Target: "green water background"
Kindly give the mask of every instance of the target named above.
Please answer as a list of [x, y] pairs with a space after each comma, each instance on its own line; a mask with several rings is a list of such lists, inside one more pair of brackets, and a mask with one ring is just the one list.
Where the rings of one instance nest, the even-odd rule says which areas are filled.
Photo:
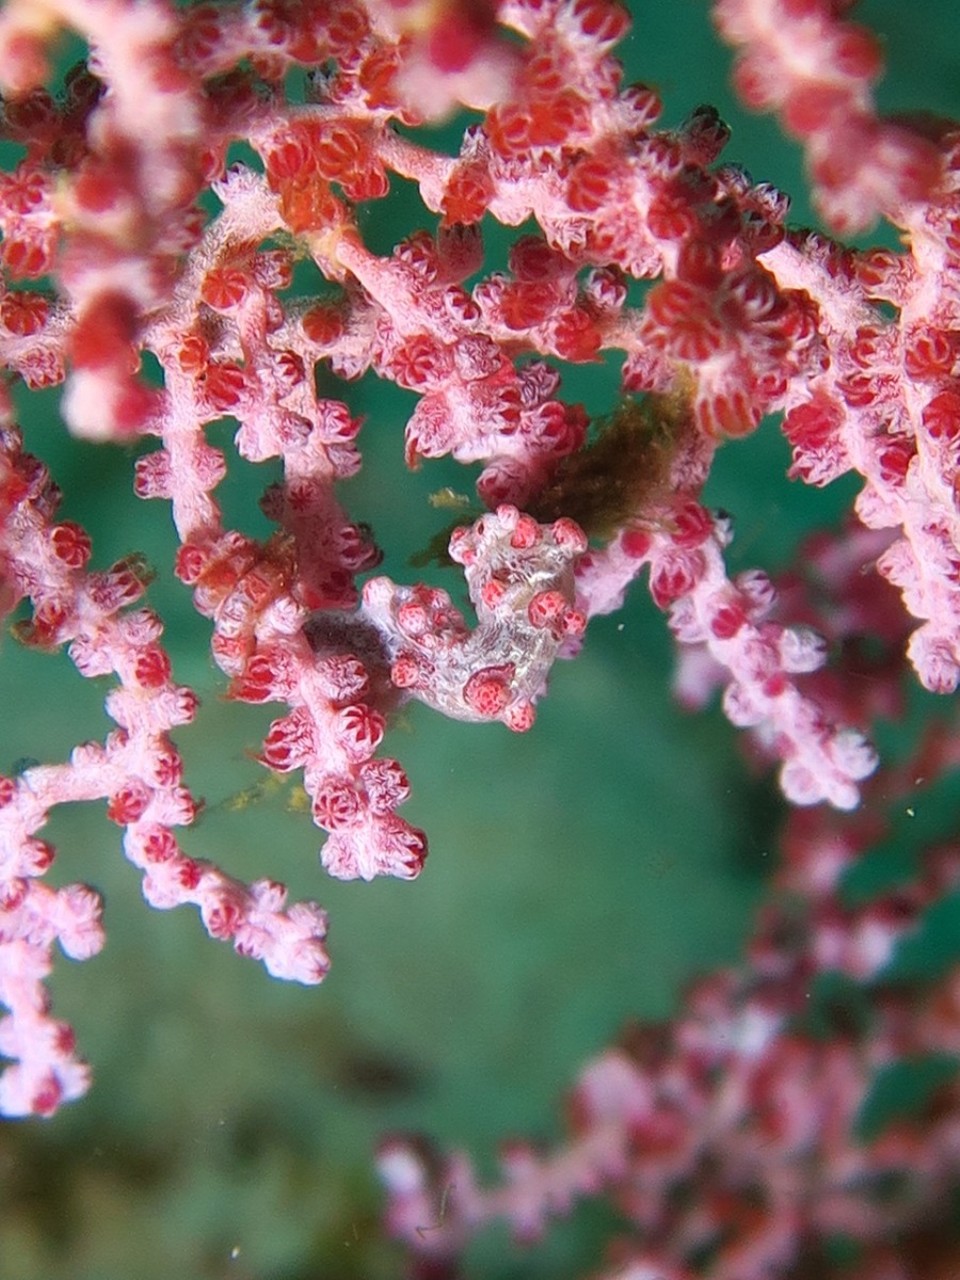
[[[558, 667], [531, 734], [450, 723], [417, 705], [404, 712], [385, 744], [407, 767], [415, 792], [403, 813], [430, 833], [431, 858], [417, 883], [337, 884], [317, 867], [318, 833], [284, 790], [252, 795], [265, 776], [251, 758], [274, 711], [228, 704], [207, 653], [208, 630], [169, 571], [175, 545], [165, 504], [139, 502], [130, 492], [133, 452], [69, 440], [53, 392], [21, 398], [27, 446], [48, 461], [65, 494], [63, 514], [90, 527], [98, 566], [139, 548], [158, 571], [149, 599], [164, 615], [175, 674], [204, 698], [197, 725], [178, 735], [191, 787], [208, 802], [203, 820], [183, 837], [187, 849], [242, 877], [272, 876], [330, 909], [333, 972], [319, 990], [282, 985], [205, 936], [192, 910], [150, 911], [101, 805], [58, 810], [45, 833], [59, 849], [53, 882], [90, 881], [105, 893], [108, 947], [83, 966], [60, 960], [52, 985], [58, 1015], [71, 1021], [96, 1071], [93, 1092], [51, 1120], [9, 1124], [0, 1131], [0, 1280], [322, 1280], [400, 1276], [399, 1256], [379, 1239], [371, 1152], [384, 1131], [413, 1128], [474, 1152], [489, 1173], [498, 1141], [508, 1135], [558, 1136], [557, 1101], [583, 1061], [610, 1040], [629, 1016], [667, 1016], [692, 973], [736, 960], [775, 853], [781, 806], [771, 782], [748, 775], [733, 731], [716, 709], [691, 718], [670, 699], [671, 640], [642, 586], [619, 615], [593, 622], [583, 655]], [[658, 86], [670, 127], [700, 102], [713, 102], [734, 130], [725, 156], [793, 193], [803, 193], [797, 147], [735, 105], [727, 85], [731, 55], [716, 43], [700, 0], [634, 5], [635, 27], [622, 51], [629, 76]], [[364, 471], [342, 489], [351, 516], [370, 522], [387, 553], [384, 570], [404, 582], [420, 575], [408, 562], [448, 520], [426, 501], [441, 486], [469, 489], [465, 470], [439, 461], [410, 476], [402, 467], [402, 430], [415, 398], [370, 376], [352, 385], [325, 384], [364, 417]], [[848, 479], [821, 494], [784, 480], [789, 451], [770, 422], [753, 439], [723, 449], [707, 498], [736, 514], [732, 567], [782, 568], [805, 531], [836, 519], [858, 487]], [[107, 732], [103, 681], [82, 681], [66, 660], [25, 652], [6, 635], [0, 642], [0, 770], [26, 759], [61, 760], [75, 743]], [[886, 36], [891, 72], [879, 95], [885, 109], [927, 107], [960, 115], [960, 34], [954, 4], [872, 0], [857, 12]], [[477, 1248], [471, 1274], [496, 1279], [576, 1276], [599, 1263], [599, 1243], [616, 1218], [596, 1205], [579, 1213], [546, 1248], [521, 1254], [498, 1232]], [[226, 423], [209, 433], [228, 453], [232, 473], [220, 492], [230, 524], [261, 535], [268, 531], [255, 500], [276, 472], [237, 460]], [[363, 229], [374, 249], [387, 253], [401, 231], [432, 224], [413, 188], [396, 181], [390, 201], [364, 210]], [[602, 414], [617, 400], [616, 360], [564, 372], [563, 394]], [[501, 266], [511, 235], [491, 229], [488, 265]], [[812, 223], [812, 210], [795, 194], [792, 221]], [[916, 698], [913, 723], [932, 713], [933, 699]], [[938, 803], [949, 816], [959, 796], [948, 788]], [[892, 750], [908, 730], [883, 730]], [[896, 243], [882, 228], [870, 241]], [[454, 590], [449, 572], [432, 579]]]

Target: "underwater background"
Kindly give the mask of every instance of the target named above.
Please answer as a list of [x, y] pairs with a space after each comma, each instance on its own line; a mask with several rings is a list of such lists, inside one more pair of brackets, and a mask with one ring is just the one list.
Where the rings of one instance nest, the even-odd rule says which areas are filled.
[[[103, 805], [60, 808], [44, 834], [58, 849], [52, 882], [88, 881], [104, 893], [108, 946], [82, 966], [59, 958], [51, 986], [58, 1015], [71, 1022], [95, 1073], [91, 1093], [49, 1119], [0, 1126], [0, 1280], [385, 1280], [403, 1275], [402, 1255], [381, 1235], [373, 1153], [380, 1137], [395, 1130], [425, 1131], [445, 1147], [467, 1147], [490, 1173], [499, 1141], [514, 1134], [549, 1140], [561, 1134], [558, 1103], [580, 1066], [634, 1017], [668, 1017], [693, 974], [736, 961], [775, 856], [784, 807], [770, 778], [756, 775], [718, 709], [691, 717], [670, 696], [673, 646], [664, 620], [638, 583], [621, 613], [592, 622], [582, 655], [557, 667], [531, 733], [448, 722], [418, 703], [401, 711], [383, 748], [403, 762], [415, 791], [403, 815], [429, 834], [431, 855], [418, 882], [334, 883], [317, 866], [318, 833], [291, 782], [276, 783], [252, 758], [275, 711], [230, 703], [207, 651], [209, 630], [170, 571], [176, 545], [165, 503], [137, 501], [131, 488], [134, 451], [68, 439], [52, 391], [18, 399], [27, 448], [43, 457], [65, 494], [61, 515], [91, 529], [96, 567], [141, 549], [157, 573], [147, 599], [163, 615], [175, 676], [204, 700], [196, 724], [177, 735], [190, 787], [207, 801], [201, 821], [181, 835], [185, 850], [246, 879], [268, 874], [330, 910], [332, 971], [319, 989], [280, 984], [205, 935], [193, 911], [151, 911]], [[731, 55], [715, 41], [701, 0], [633, 4], [634, 29], [621, 49], [627, 77], [653, 83], [665, 100], [661, 127], [675, 126], [701, 101], [716, 105], [734, 133], [723, 156], [793, 194], [792, 223], [813, 224], [795, 145], [735, 104], [727, 84]], [[401, 436], [416, 398], [369, 375], [349, 385], [322, 374], [320, 389], [363, 417], [364, 470], [340, 490], [352, 518], [369, 522], [386, 554], [382, 571], [402, 582], [424, 577], [462, 597], [457, 569], [410, 564], [452, 517], [429, 498], [446, 487], [469, 495], [474, 471], [443, 460], [406, 473]], [[821, 493], [784, 479], [790, 452], [771, 420], [755, 436], [722, 449], [705, 500], [735, 514], [731, 569], [783, 570], [806, 532], [836, 522], [858, 487], [850, 478]], [[6, 633], [0, 639], [0, 772], [64, 758], [75, 743], [107, 733], [103, 681], [82, 681], [65, 657], [24, 650]], [[878, 94], [883, 109], [931, 109], [960, 117], [960, 30], [954, 2], [869, 0], [854, 14], [886, 37], [889, 73]], [[494, 1230], [472, 1247], [467, 1274], [489, 1280], [563, 1280], [594, 1268], [617, 1216], [604, 1204], [585, 1205], [540, 1248], [522, 1250]], [[228, 525], [262, 537], [270, 531], [256, 501], [276, 472], [238, 459], [227, 419], [209, 434], [228, 453], [229, 475], [219, 492]], [[370, 246], [383, 254], [406, 232], [435, 225], [412, 186], [393, 177], [389, 200], [365, 206], [360, 223]], [[564, 370], [561, 395], [602, 416], [618, 403], [617, 360]], [[881, 726], [876, 739], [887, 755], [906, 754], [922, 723], [943, 705], [915, 690], [905, 724]], [[921, 838], [954, 834], [960, 783], [949, 779], [930, 803]], [[960, 932], [960, 903], [941, 904], [929, 953], [941, 964]], [[503, 266], [515, 235], [487, 221], [488, 270]], [[454, 151], [467, 118], [427, 133], [432, 144]], [[323, 282], [309, 263], [298, 270], [298, 286], [313, 293]], [[860, 242], [897, 244], [888, 227]], [[64, 68], [84, 53], [65, 49]]]

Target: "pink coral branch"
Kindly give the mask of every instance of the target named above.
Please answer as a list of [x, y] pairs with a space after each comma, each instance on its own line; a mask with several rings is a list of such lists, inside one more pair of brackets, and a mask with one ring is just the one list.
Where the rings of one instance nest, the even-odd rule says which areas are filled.
[[904, 207], [927, 199], [935, 188], [940, 170], [940, 156], [931, 141], [905, 125], [878, 118], [871, 91], [883, 68], [879, 41], [867, 28], [844, 20], [842, 14], [849, 5], [823, 0], [717, 0], [712, 13], [721, 35], [739, 50], [733, 76], [740, 97], [751, 108], [777, 112], [786, 131], [803, 140], [816, 201], [828, 222], [838, 231], [848, 233], [869, 227], [879, 214], [898, 220]]
[[[953, 979], [937, 985], [920, 1019], [906, 1019], [911, 994], [888, 992], [876, 1011], [876, 1022], [866, 1043], [842, 1032], [820, 1039], [795, 1027], [815, 976], [838, 967], [868, 981], [883, 971], [898, 940], [915, 928], [925, 905], [958, 880], [960, 865], [955, 849], [930, 862], [909, 903], [896, 894], [849, 913], [842, 925], [828, 894], [813, 898], [806, 922], [785, 907], [770, 907], [748, 951], [750, 967], [716, 974], [695, 984], [672, 1026], [641, 1025], [582, 1071], [567, 1107], [569, 1139], [548, 1152], [517, 1142], [502, 1151], [500, 1180], [488, 1188], [479, 1183], [469, 1160], [458, 1152], [446, 1158], [421, 1142], [393, 1136], [380, 1149], [378, 1166], [389, 1196], [388, 1227], [419, 1257], [458, 1275], [456, 1260], [473, 1233], [502, 1218], [523, 1243], [539, 1239], [552, 1217], [566, 1215], [580, 1198], [610, 1193], [634, 1232], [630, 1256], [639, 1276], [658, 1259], [670, 1276], [706, 1256], [691, 1274], [726, 1280], [789, 1274], [811, 1239], [845, 1231], [862, 1242], [884, 1240], [893, 1225], [936, 1205], [958, 1174], [960, 1131], [956, 1109], [947, 1107], [928, 1123], [922, 1140], [904, 1126], [867, 1141], [856, 1137], [856, 1122], [877, 1070], [928, 1045], [930, 1022]], [[792, 858], [809, 866], [839, 865], [820, 822], [799, 819], [790, 836]], [[842, 935], [847, 951], [839, 959], [831, 944]], [[862, 846], [849, 838], [844, 857], [853, 858]], [[884, 1196], [885, 1179], [898, 1189]]]
[[0, 778], [0, 976], [0, 998], [9, 1010], [0, 1039], [0, 1050], [18, 1064], [5, 1069], [0, 1086], [0, 1108], [5, 1114], [48, 1113], [86, 1089], [87, 1071], [74, 1057], [70, 1030], [50, 1017], [41, 982], [48, 975], [53, 942], [75, 959], [87, 959], [103, 946], [99, 896], [80, 884], [56, 891], [36, 882], [53, 862], [53, 847], [37, 837], [53, 807], [64, 803], [108, 799], [107, 816], [125, 828], [124, 847], [127, 857], [144, 872], [143, 895], [156, 908], [195, 904], [210, 935], [231, 940], [237, 952], [262, 959], [273, 976], [318, 983], [327, 970], [325, 914], [311, 902], [284, 910], [285, 890], [274, 882], [260, 881], [250, 888], [182, 852], [171, 828], [192, 823], [198, 806], [181, 782], [182, 762], [168, 735], [171, 728], [191, 722], [198, 704], [194, 693], [172, 682], [169, 659], [158, 643], [162, 628], [155, 614], [128, 608], [144, 590], [136, 564], [124, 561], [104, 573], [86, 571], [91, 542], [77, 525], [53, 522], [58, 497], [43, 467], [22, 451], [18, 434], [9, 425], [3, 429], [0, 463], [0, 562], [3, 566], [7, 609], [26, 596], [33, 605], [33, 620], [21, 628], [25, 640], [46, 647], [68, 643], [73, 661], [83, 676], [116, 675], [119, 683], [106, 697], [106, 710], [119, 726], [102, 745], [91, 743], [76, 747], [68, 764], [30, 768], [16, 779]]
[[[701, 657], [709, 655], [710, 665], [698, 679], [723, 685], [723, 711], [734, 725], [752, 729], [770, 755], [781, 761], [780, 783], [785, 795], [795, 804], [808, 805], [826, 801], [840, 809], [852, 809], [860, 802], [858, 784], [875, 770], [878, 757], [861, 732], [833, 724], [815, 699], [804, 695], [796, 677], [819, 670], [827, 660], [826, 644], [817, 632], [807, 627], [785, 627], [768, 619], [776, 594], [765, 574], [747, 571], [730, 581], [721, 554], [731, 535], [728, 521], [715, 518], [695, 503], [682, 503], [662, 512], [651, 531], [628, 530], [601, 551], [582, 558], [577, 573], [577, 603], [587, 616], [613, 611], [621, 605], [625, 589], [646, 565], [650, 571], [650, 591], [657, 605], [668, 612], [671, 629], [682, 646], [696, 646]], [[693, 702], [705, 701], [698, 688], [691, 696]]]

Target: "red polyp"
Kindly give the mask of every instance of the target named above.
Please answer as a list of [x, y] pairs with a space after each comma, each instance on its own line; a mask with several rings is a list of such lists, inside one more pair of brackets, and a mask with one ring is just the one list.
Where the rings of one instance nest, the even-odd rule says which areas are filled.
[[566, 608], [567, 602], [562, 593], [556, 590], [548, 590], [536, 594], [531, 600], [528, 606], [528, 617], [533, 626], [539, 628], [550, 626], [561, 616]]
[[483, 668], [470, 676], [463, 688], [463, 702], [484, 719], [494, 719], [499, 717], [509, 702], [511, 696], [509, 684], [515, 673], [514, 664], [503, 664], [496, 667]]
[[418, 686], [423, 676], [421, 664], [416, 657], [407, 653], [400, 653], [392, 663], [390, 671], [391, 680], [397, 688], [413, 688]]
[[432, 64], [442, 73], [453, 73], [465, 69], [483, 46], [486, 33], [465, 17], [464, 13], [452, 12], [443, 16], [431, 29], [427, 41], [428, 56]]
[[106, 292], [97, 297], [86, 309], [70, 337], [69, 352], [75, 367], [98, 369], [118, 365], [130, 367], [133, 357], [132, 347], [137, 331], [137, 314], [135, 304], [126, 294]]

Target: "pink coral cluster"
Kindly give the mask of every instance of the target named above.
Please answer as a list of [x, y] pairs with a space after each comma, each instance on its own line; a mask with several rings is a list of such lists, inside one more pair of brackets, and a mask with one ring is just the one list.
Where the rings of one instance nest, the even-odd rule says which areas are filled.
[[[923, 849], [908, 877], [867, 895], [850, 887], [849, 876], [888, 830], [891, 812], [913, 816], [915, 797], [960, 766], [956, 715], [932, 723], [898, 767], [883, 766], [867, 782], [870, 804], [842, 817], [822, 806], [793, 809], [780, 836], [780, 861], [740, 963], [691, 982], [673, 1019], [629, 1023], [615, 1043], [585, 1065], [564, 1102], [564, 1139], [546, 1143], [513, 1139], [500, 1147], [497, 1176], [482, 1178], [465, 1151], [444, 1152], [422, 1135], [391, 1134], [380, 1145], [377, 1165], [388, 1194], [387, 1229], [408, 1247], [412, 1277], [447, 1280], [470, 1274], [468, 1248], [477, 1235], [496, 1222], [507, 1224], [517, 1248], [533, 1247], [583, 1202], [603, 1196], [617, 1212], [618, 1228], [596, 1280], [755, 1280], [820, 1275], [835, 1280], [948, 1280], [956, 1268], [954, 1205], [960, 1174], [960, 991], [956, 962], [903, 970], [897, 963], [902, 943], [916, 940], [928, 908], [960, 889], [960, 850], [955, 840]], [[837, 647], [838, 659], [811, 677], [809, 691], [822, 713], [842, 714], [854, 701], [879, 716], [901, 711], [907, 622], [894, 588], [862, 572], [889, 544], [891, 536], [851, 525], [843, 540], [819, 534], [800, 549], [805, 569], [776, 584], [750, 573], [738, 584], [763, 617], [775, 597]], [[719, 658], [695, 611], [677, 677], [680, 697], [694, 705], [730, 676]], [[872, 1120], [878, 1077], [934, 1060], [946, 1068], [921, 1107]], [[867, 636], [874, 647], [869, 659], [861, 648]]]
[[[840, 882], [877, 836], [873, 823], [845, 823], [810, 810], [795, 813], [782, 839], [785, 857], [775, 885], [779, 896], [762, 911], [742, 965], [693, 982], [674, 1021], [630, 1025], [617, 1043], [584, 1067], [566, 1102], [566, 1140], [549, 1147], [514, 1140], [501, 1148], [498, 1180], [485, 1186], [464, 1152], [443, 1153], [421, 1138], [393, 1136], [382, 1143], [377, 1164], [389, 1195], [388, 1228], [411, 1249], [416, 1277], [457, 1277], [464, 1251], [474, 1235], [495, 1220], [506, 1222], [517, 1243], [530, 1246], [583, 1199], [606, 1195], [623, 1223], [602, 1273], [604, 1280], [747, 1280], [817, 1274], [857, 1280], [903, 1280], [955, 1272], [918, 1269], [910, 1254], [910, 1232], [925, 1231], [941, 1242], [953, 1238], [950, 1207], [960, 1174], [960, 1103], [955, 1076], [942, 1084], [920, 1117], [901, 1118], [872, 1133], [864, 1124], [878, 1074], [931, 1055], [960, 1053], [957, 970], [929, 982], [892, 982], [885, 972], [900, 940], [915, 932], [925, 907], [960, 886], [960, 853], [956, 845], [931, 851], [918, 879], [857, 906], [841, 905]], [[927, 743], [923, 767], [956, 766], [956, 740]], [[841, 994], [825, 1000], [822, 983], [840, 978], [861, 988], [861, 1006]], [[840, 1265], [830, 1246], [841, 1239], [856, 1243], [857, 1265]], [[810, 1010], [819, 984], [819, 1027]], [[914, 771], [899, 781], [913, 791]]]
[[[267, 878], [248, 886], [182, 851], [175, 832], [197, 814], [170, 731], [193, 720], [198, 699], [175, 680], [137, 559], [94, 570], [88, 534], [57, 514], [58, 490], [43, 464], [24, 450], [7, 383], [64, 387], [61, 412], [70, 431], [94, 441], [155, 442], [135, 463], [137, 496], [169, 501], [180, 546], [174, 570], [211, 626], [211, 652], [237, 701], [281, 704], [259, 757], [272, 771], [302, 771], [327, 870], [336, 877], [417, 876], [427, 839], [398, 813], [411, 788], [400, 762], [378, 754], [391, 711], [412, 696], [449, 716], [529, 730], [555, 658], [575, 655], [590, 617], [613, 610], [642, 571], [682, 650], [677, 690], [692, 705], [721, 688], [724, 711], [779, 768], [788, 801], [852, 811], [878, 760], [865, 735], [878, 711], [895, 706], [903, 645], [923, 685], [947, 694], [960, 684], [960, 127], [936, 119], [884, 120], [873, 106], [880, 47], [837, 0], [717, 0], [720, 35], [737, 48], [736, 85], [749, 106], [774, 112], [805, 148], [814, 198], [833, 231], [861, 231], [882, 216], [903, 233], [902, 250], [858, 250], [786, 224], [787, 197], [720, 159], [727, 127], [704, 106], [677, 129], [657, 128], [658, 94], [624, 79], [614, 51], [630, 20], [616, 0], [276, 0], [175, 6], [162, 0], [10, 0], [0, 15], [2, 133], [19, 158], [0, 180], [0, 361], [0, 606], [26, 644], [67, 649], [82, 676], [113, 676], [108, 739], [0, 781], [0, 1046], [0, 1113], [49, 1115], [89, 1085], [69, 1028], [53, 1017], [44, 985], [55, 945], [80, 960], [104, 943], [96, 892], [42, 882], [55, 851], [38, 835], [55, 805], [104, 799], [151, 906], [196, 905], [206, 929], [282, 978], [318, 983], [327, 971], [324, 912]], [[673, 1027], [608, 1053], [585, 1073], [573, 1099], [571, 1144], [554, 1158], [514, 1148], [500, 1189], [481, 1190], [469, 1168], [395, 1140], [382, 1153], [393, 1223], [430, 1275], [449, 1274], [471, 1229], [502, 1215], [526, 1238], [580, 1194], [611, 1186], [635, 1231], [616, 1276], [685, 1277], [708, 1257], [710, 1275], [735, 1280], [785, 1273], [812, 1238], [842, 1230], [879, 1243], [887, 1212], [907, 1225], [932, 1206], [958, 1170], [955, 1108], [936, 1115], [921, 1142], [902, 1132], [858, 1145], [853, 1125], [877, 1066], [934, 1048], [957, 1051], [955, 979], [927, 995], [915, 1019], [901, 996], [884, 992], [868, 1044], [839, 1033], [816, 1044], [793, 1027], [810, 981], [830, 970], [872, 982], [925, 904], [957, 883], [956, 851], [937, 855], [912, 891], [854, 911], [841, 905], [839, 876], [865, 842], [822, 812], [791, 827], [783, 887], [806, 904], [799, 921], [771, 909], [751, 947], [749, 968], [698, 985]], [[359, 419], [317, 389], [318, 365], [347, 381], [370, 370], [419, 396], [404, 432], [407, 465], [446, 455], [481, 467], [476, 493], [487, 512], [449, 540], [477, 617], [471, 624], [443, 590], [368, 576], [380, 559], [369, 530], [345, 514], [336, 487], [360, 468]], [[811, 554], [836, 598], [819, 608], [799, 577], [777, 591], [761, 571], [727, 574], [730, 521], [701, 502], [717, 447], [753, 432], [766, 414], [780, 415], [798, 479], [817, 486], [855, 471], [860, 522]], [[228, 465], [204, 429], [231, 417], [242, 458], [281, 466], [261, 505], [277, 531], [263, 543], [225, 526], [215, 493]], [[585, 363], [619, 352], [625, 401], [605, 424], [560, 398], [557, 362]], [[380, 258], [362, 232], [395, 175], [416, 182], [431, 223]], [[828, 649], [867, 631], [885, 648], [872, 692], [854, 691]], [[475, 113], [456, 156], [437, 153], [416, 131], [462, 106]], [[50, 91], [52, 43], [64, 29], [85, 39], [90, 57]], [[502, 271], [484, 271], [484, 218], [524, 229]], [[864, 1189], [908, 1164], [918, 1176], [880, 1212]], [[329, 286], [320, 298], [292, 293], [294, 266], [308, 258]], [[916, 625], [886, 589], [863, 591], [863, 567], [876, 563]], [[289, 100], [288, 80], [305, 71], [306, 101]], [[956, 762], [941, 748], [927, 777]], [[821, 1111], [797, 1103], [823, 1089]]]

